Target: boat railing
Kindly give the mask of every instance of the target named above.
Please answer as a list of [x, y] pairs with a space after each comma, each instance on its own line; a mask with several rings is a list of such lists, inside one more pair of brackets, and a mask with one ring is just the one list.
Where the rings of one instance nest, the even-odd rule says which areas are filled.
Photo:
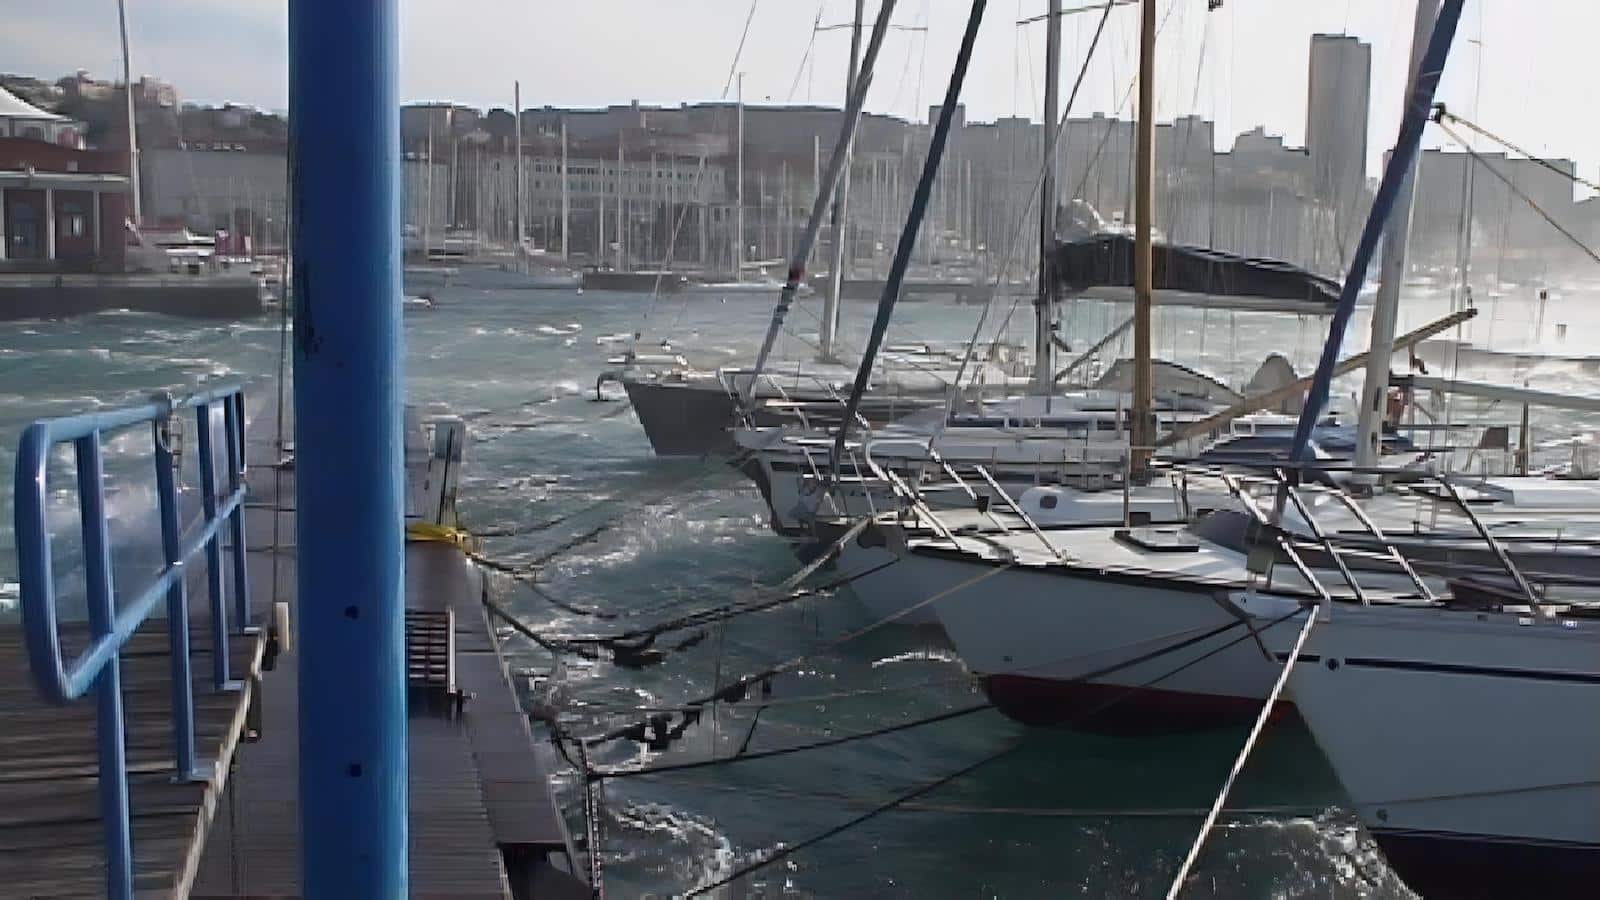
[[947, 460], [940, 454], [931, 438], [927, 444], [927, 453], [945, 475], [961, 492], [965, 494], [1002, 533], [1010, 533], [1011, 529], [998, 517], [993, 514], [990, 503], [980, 499], [979, 495]]
[[[1010, 534], [1014, 530], [993, 513], [995, 501], [1005, 506], [1038, 540], [1046, 552], [1058, 561], [1065, 559], [1063, 551], [1051, 543], [1037, 524], [981, 463], [966, 463], [965, 468], [988, 488], [992, 496], [980, 495], [960, 473], [961, 466], [950, 463], [930, 442], [926, 448], [929, 459], [959, 493], [964, 494], [974, 505], [1001, 533]], [[924, 485], [908, 483], [890, 468], [882, 467], [872, 456], [870, 443], [865, 446], [865, 463], [875, 479], [892, 491], [904, 510], [908, 510], [936, 533], [948, 540], [954, 540], [954, 532], [923, 497]]]
[[[1284, 464], [1267, 471], [1231, 471], [1218, 467], [1201, 468], [1200, 472], [1220, 479], [1231, 495], [1254, 521], [1260, 533], [1269, 535], [1291, 561], [1303, 578], [1312, 581], [1311, 569], [1299, 552], [1322, 551], [1357, 601], [1370, 604], [1370, 599], [1346, 560], [1356, 558], [1393, 563], [1410, 581], [1422, 598], [1431, 602], [1436, 598], [1411, 563], [1381, 529], [1341, 489], [1307, 481], [1293, 464]], [[1347, 537], [1335, 535], [1318, 520], [1311, 504], [1304, 501], [1306, 491], [1333, 497], [1356, 518], [1381, 549], [1378, 553], [1352, 544]], [[1282, 511], [1291, 504], [1312, 535], [1310, 539], [1282, 525]], [[1253, 570], [1265, 573], [1270, 586], [1270, 562], [1252, 561]], [[1271, 509], [1263, 509], [1260, 502], [1263, 498], [1271, 500]], [[1323, 588], [1316, 587], [1326, 600], [1330, 595]], [[1184, 466], [1192, 474], [1198, 467]]]
[[[22, 623], [31, 672], [39, 692], [51, 703], [64, 704], [95, 694], [100, 813], [104, 830], [107, 894], [131, 897], [133, 876], [125, 724], [119, 662], [121, 650], [165, 599], [170, 664], [171, 731], [176, 781], [209, 781], [214, 773], [197, 761], [187, 578], [189, 560], [205, 553], [214, 691], [240, 690], [229, 669], [230, 612], [224, 588], [222, 530], [226, 524], [233, 579], [232, 628], [246, 630], [251, 618], [244, 530], [245, 414], [243, 388], [232, 384], [177, 398], [163, 394], [144, 404], [112, 411], [36, 421], [22, 433], [16, 460], [15, 517]], [[163, 562], [153, 582], [120, 608], [115, 591], [103, 448], [106, 435], [143, 425], [150, 427]], [[81, 530], [89, 643], [70, 661], [64, 657], [52, 563], [53, 536], [49, 526], [52, 490], [47, 477], [53, 449], [72, 444]], [[181, 524], [177, 480], [179, 422], [192, 411], [196, 431], [202, 510], [195, 528]], [[225, 456], [224, 483], [219, 491], [213, 413], [221, 408]]]
[[955, 539], [954, 535], [925, 503], [919, 491], [908, 484], [893, 470], [881, 467], [872, 457], [869, 446], [863, 454], [863, 462], [874, 478], [891, 489], [903, 506], [928, 523], [931, 528], [944, 539], [953, 543]]
[[[1347, 475], [1377, 477], [1393, 474], [1392, 470], [1325, 461], [1281, 462], [1268, 472], [1231, 473], [1214, 466], [1202, 470], [1220, 476], [1255, 519], [1289, 544], [1297, 542], [1280, 523], [1284, 504], [1292, 504], [1312, 533], [1313, 541], [1300, 543], [1320, 546], [1351, 583], [1356, 595], [1364, 600], [1340, 557], [1356, 552], [1393, 562], [1410, 580], [1422, 598], [1429, 601], [1437, 599], [1406, 554], [1365, 511], [1344, 485], [1309, 476]], [[1448, 473], [1409, 470], [1406, 475], [1412, 482], [1438, 485], [1441, 494], [1470, 524], [1475, 535], [1488, 548], [1500, 572], [1510, 579], [1522, 599], [1537, 613], [1542, 601], [1525, 574], [1455, 486], [1455, 479]], [[1382, 551], [1375, 554], [1360, 548], [1352, 548], [1347, 537], [1333, 537], [1322, 528], [1309, 505], [1301, 502], [1300, 491], [1313, 491], [1331, 498], [1354, 518]], [[1276, 500], [1270, 516], [1261, 509], [1245, 485], [1248, 481], [1265, 487]]]
[[1021, 507], [996, 481], [987, 469], [980, 465], [973, 465], [973, 469], [987, 484], [997, 497], [1008, 506], [1013, 513], [1018, 516], [1049, 553], [1058, 561], [1064, 559], [1064, 553], [1048, 540], [1036, 523]]

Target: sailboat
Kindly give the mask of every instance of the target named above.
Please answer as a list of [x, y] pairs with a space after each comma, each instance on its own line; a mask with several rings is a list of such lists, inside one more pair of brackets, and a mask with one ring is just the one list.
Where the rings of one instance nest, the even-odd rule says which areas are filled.
[[[1600, 874], [1600, 717], [1591, 714], [1600, 702], [1600, 605], [1595, 602], [1594, 558], [1554, 585], [1522, 570], [1513, 548], [1488, 539], [1513, 590], [1486, 591], [1440, 603], [1320, 603], [1301, 650], [1280, 633], [1262, 636], [1269, 652], [1298, 663], [1288, 675], [1288, 692], [1353, 802], [1355, 811], [1402, 880], [1425, 896], [1591, 897]], [[1438, 73], [1461, 10], [1462, 0], [1444, 0], [1421, 71]], [[1282, 603], [1240, 597], [1233, 606], [1255, 624], [1283, 613]], [[1417, 13], [1421, 24], [1430, 2]]]
[[732, 253], [732, 281], [691, 281], [684, 285], [680, 293], [690, 295], [706, 295], [722, 297], [750, 295], [775, 298], [784, 290], [784, 283], [762, 273], [762, 277], [754, 281], [744, 280], [744, 257], [745, 253], [743, 217], [744, 205], [744, 123], [743, 82], [744, 72], [737, 75], [735, 127], [736, 162], [735, 171], [735, 214], [731, 234], [730, 246]]
[[[1218, 411], [1238, 407], [1246, 398], [1203, 374], [1166, 361], [1144, 359], [1149, 395], [1144, 413], [1129, 414], [1133, 365], [1115, 365], [1091, 391], [1056, 393], [1053, 314], [1063, 293], [1115, 292], [1138, 282], [1133, 260], [1137, 242], [1121, 232], [1095, 233], [1060, 241], [1053, 216], [1041, 214], [1034, 377], [1010, 386], [1029, 389], [1028, 396], [961, 402], [913, 414], [881, 427], [862, 428], [863, 437], [830, 454], [832, 420], [775, 426], [759, 423], [734, 430], [743, 468], [763, 491], [775, 531], [803, 542], [833, 543], [862, 517], [874, 517], [878, 543], [853, 542], [837, 550], [842, 571], [871, 573], [895, 557], [888, 545], [906, 546], [897, 516], [908, 508], [958, 520], [948, 528], [931, 522], [934, 532], [1000, 528], [1025, 534], [1037, 524], [1059, 527], [1121, 524], [1131, 517], [1181, 522], [1187, 513], [1171, 488], [1129, 480], [1133, 423], [1148, 418], [1189, 435], [1172, 442], [1164, 454], [1187, 458], [1222, 452], [1234, 458], [1258, 458], [1262, 445], [1284, 447], [1295, 420], [1283, 415], [1242, 409], [1219, 419]], [[1338, 284], [1291, 266], [1196, 248], [1147, 245], [1146, 258], [1159, 256], [1160, 288], [1180, 302], [1198, 297], [1208, 304], [1324, 314], [1336, 304]], [[872, 614], [908, 624], [932, 624], [938, 620], [902, 566], [855, 579], [851, 590]], [[1056, 208], [1052, 169], [1056, 116], [1053, 92], [1047, 88], [1040, 209]], [[1265, 363], [1252, 384], [1264, 392], [1283, 391], [1295, 375], [1280, 357]], [[1054, 73], [1059, 58], [1059, 4], [1053, 4], [1047, 71]], [[1090, 351], [1095, 353], [1123, 330], [1120, 326]], [[1147, 285], [1157, 283], [1148, 263], [1143, 271]]]
[[[916, 509], [921, 527], [906, 528], [894, 567], [898, 578], [926, 587], [932, 610], [968, 665], [984, 676], [989, 695], [1003, 711], [1025, 722], [1061, 724], [1083, 713], [1084, 704], [1109, 689], [1117, 696], [1141, 688], [1118, 704], [1128, 723], [1155, 728], [1184, 728], [1227, 720], [1230, 713], [1250, 714], [1271, 686], [1276, 667], [1255, 648], [1226, 633], [1236, 617], [1218, 598], [1256, 589], [1263, 560], [1249, 543], [1222, 541], [1173, 526], [1141, 525], [1128, 501], [1115, 525], [1087, 519], [1051, 530], [1037, 525], [973, 534], [948, 528], [924, 504]], [[1146, 2], [1142, 32], [1137, 230], [1133, 256], [1135, 352], [1127, 478], [1122, 483], [1130, 502], [1156, 441], [1140, 434], [1157, 424], [1153, 412], [1153, 367], [1148, 344], [1150, 296], [1155, 286], [1151, 224], [1153, 5]], [[1163, 640], [1193, 638], [1184, 655], [1087, 679], [1108, 655], [1134, 658]], [[1222, 505], [1212, 501], [1200, 505], [1174, 503], [1188, 519]], [[1168, 661], [1182, 667], [1156, 687], [1146, 683]], [[1302, 582], [1284, 587], [1292, 597], [1311, 592], [1310, 575], [1297, 573]], [[1236, 509], [1248, 499], [1237, 495], [1226, 505]], [[1394, 590], [1417, 590], [1403, 580]]]
[[[1125, 474], [1130, 436], [1131, 360], [1113, 364], [1088, 390], [976, 399], [916, 412], [869, 430], [859, 441], [860, 455], [923, 491], [953, 485], [940, 460], [958, 468], [982, 463], [1003, 485], [1067, 484], [1090, 490], [1116, 488]], [[784, 534], [804, 534], [807, 527], [795, 510], [857, 516], [896, 507], [896, 485], [857, 470], [855, 460], [846, 460], [843, 475], [854, 480], [850, 490], [829, 498], [811, 458], [823, 450], [835, 419], [813, 413], [805, 424], [759, 422], [733, 430], [744, 466], [768, 499], [775, 526]], [[1326, 313], [1338, 297], [1333, 283], [1293, 266], [1191, 248], [1160, 247], [1164, 257], [1159, 288], [1182, 297], [1205, 297], [1210, 304], [1281, 312]], [[1268, 413], [1242, 415], [1212, 427], [1193, 428], [1246, 397], [1206, 374], [1167, 360], [1151, 360], [1153, 394], [1150, 414], [1171, 430], [1193, 432], [1165, 448], [1164, 456], [1188, 459], [1216, 450], [1216, 444], [1275, 431], [1286, 439], [1295, 419]], [[1131, 278], [1131, 244], [1119, 235], [1100, 235], [1056, 244], [1049, 252], [1050, 267], [1039, 278], [1055, 278], [1072, 293], [1121, 289]], [[1294, 371], [1281, 356], [1271, 355], [1249, 382], [1259, 392], [1280, 391], [1295, 380]], [[1035, 382], [1017, 377], [999, 382], [1002, 388], [1033, 389]], [[1043, 348], [1048, 367], [1054, 348]]]
[[[894, 4], [885, 0], [860, 63], [859, 76], [847, 86], [846, 106], [839, 134], [802, 240], [797, 243], [764, 344], [753, 366], [726, 367], [711, 371], [694, 368], [678, 355], [629, 352], [614, 360], [617, 367], [600, 375], [596, 388], [610, 380], [621, 383], [657, 456], [702, 456], [737, 453], [730, 429], [745, 415], [766, 423], [789, 420], [771, 404], [824, 405], [837, 408], [841, 391], [849, 387], [852, 371], [840, 363], [828, 361], [768, 372], [766, 364], [793, 298], [801, 292], [806, 261], [847, 160], [850, 144]], [[881, 368], [871, 396], [861, 403], [858, 413], [870, 421], [888, 421], [944, 402], [949, 375], [957, 366], [945, 356], [930, 351], [920, 365]], [[735, 287], [731, 284], [710, 286], [709, 293], [770, 292], [771, 286]], [[741, 269], [742, 250], [735, 239], [735, 272]], [[836, 291], [824, 298], [827, 304], [837, 304]]]

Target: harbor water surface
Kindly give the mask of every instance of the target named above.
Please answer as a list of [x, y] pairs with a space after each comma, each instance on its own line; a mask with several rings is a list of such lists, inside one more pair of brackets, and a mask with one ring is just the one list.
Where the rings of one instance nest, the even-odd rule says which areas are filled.
[[[681, 894], [1016, 743], [1018, 750], [908, 804], [798, 852], [746, 880], [753, 896], [1162, 897], [1244, 736], [1242, 729], [1154, 739], [1027, 731], [991, 711], [805, 754], [607, 782], [601, 824], [607, 890], [614, 896]], [[553, 635], [608, 633], [745, 596], [790, 575], [799, 564], [784, 541], [767, 530], [767, 514], [753, 486], [720, 462], [657, 459], [614, 384], [596, 401], [595, 376], [642, 331], [639, 350], [657, 351], [663, 337], [703, 365], [747, 363], [771, 312], [765, 300], [661, 299], [597, 292], [495, 290], [458, 285], [431, 289], [435, 306], [406, 308], [408, 395], [413, 404], [466, 416], [472, 435], [460, 514], [490, 556], [515, 564], [539, 562], [537, 591], [505, 581], [503, 601], [537, 631]], [[777, 747], [873, 729], [982, 701], [960, 663], [935, 631], [888, 627], [836, 646], [832, 638], [867, 622], [843, 590], [731, 622], [659, 666], [636, 671], [581, 659], [557, 660], [531, 643], [512, 643], [535, 702], [556, 707], [575, 734], [598, 733], [692, 698], [787, 657], [814, 652], [802, 666], [771, 681], [771, 696], [721, 706], [663, 752], [620, 741], [595, 753], [596, 765], [633, 766]], [[9, 472], [19, 430], [34, 418], [91, 410], [212, 379], [239, 378], [250, 388], [253, 430], [269, 429], [281, 338], [277, 316], [223, 324], [117, 312], [63, 321], [15, 322], [0, 327], [0, 464]], [[1409, 897], [1346, 809], [1336, 780], [1307, 734], [1292, 726], [1271, 730], [1251, 761], [1186, 897]], [[1269, 349], [1284, 352], [1305, 372], [1320, 347], [1323, 326], [1315, 320], [1220, 312], [1159, 311], [1155, 352], [1242, 384]], [[150, 546], [148, 475], [128, 468], [115, 441], [108, 449], [115, 535], [126, 544]], [[964, 339], [977, 318], [977, 307], [907, 303], [896, 316], [891, 342]], [[1534, 333], [1535, 304], [1509, 295], [1492, 316], [1500, 340], [1521, 346], [1550, 337]], [[0, 519], [0, 617], [16, 616], [15, 562], [8, 491]], [[1536, 387], [1568, 391], [1592, 376], [1583, 361], [1567, 361], [1516, 374]], [[1082, 345], [1121, 320], [1118, 310], [1082, 302], [1064, 317]], [[1587, 327], [1575, 296], [1550, 301], [1542, 331], [1565, 322], [1575, 337]], [[791, 315], [790, 357], [805, 355], [805, 337], [816, 331], [813, 303]], [[1449, 298], [1436, 293], [1408, 304], [1403, 329], [1442, 314]], [[1563, 438], [1597, 423], [1535, 415], [1540, 438]], [[582, 832], [578, 785], [565, 773], [559, 787], [576, 834]], [[857, 304], [846, 310], [845, 338], [858, 346], [871, 310]], [[70, 495], [63, 495], [58, 532], [76, 528]], [[139, 588], [137, 565], [119, 575], [119, 595]], [[1026, 306], [1014, 314], [1015, 341], [1028, 342]], [[70, 594], [69, 559], [56, 563]], [[1487, 340], [1484, 319], [1470, 336]], [[1365, 343], [1359, 319], [1351, 343]]]

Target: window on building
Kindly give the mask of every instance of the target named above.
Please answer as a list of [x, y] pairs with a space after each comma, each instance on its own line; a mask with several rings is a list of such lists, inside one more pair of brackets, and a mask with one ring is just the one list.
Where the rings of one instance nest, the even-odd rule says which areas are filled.
[[82, 204], [76, 201], [67, 201], [62, 204], [57, 224], [59, 238], [81, 238], [87, 233], [87, 217], [86, 212]]
[[37, 259], [43, 257], [43, 242], [40, 238], [41, 231], [39, 219], [33, 206], [26, 203], [14, 202], [9, 204], [6, 213], [6, 236], [8, 256], [13, 259]]

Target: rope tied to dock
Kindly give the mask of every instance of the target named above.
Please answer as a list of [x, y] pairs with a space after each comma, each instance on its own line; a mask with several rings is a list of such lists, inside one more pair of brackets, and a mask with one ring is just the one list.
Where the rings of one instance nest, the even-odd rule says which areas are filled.
[[[556, 637], [539, 634], [501, 604], [489, 598], [487, 578], [482, 593], [483, 605], [518, 632], [550, 652], [571, 654], [593, 660], [607, 659], [620, 666], [636, 669], [663, 663], [667, 656], [696, 646], [706, 638], [704, 627], [743, 616], [763, 612], [826, 594], [845, 584], [893, 565], [895, 560], [880, 563], [866, 570], [839, 577], [817, 586], [801, 589], [798, 585], [832, 559], [847, 542], [862, 531], [871, 521], [863, 518], [816, 558], [779, 584], [776, 591], [760, 591], [752, 598], [700, 610], [643, 628], [632, 629], [617, 634], [573, 637]], [[725, 695], [742, 697], [749, 683], [736, 682], [711, 696], [709, 702], [717, 702]], [[663, 634], [698, 629], [686, 637], [664, 648], [654, 645]], [[528, 575], [512, 574], [514, 580], [529, 586], [546, 599], [556, 600], [538, 588]], [[452, 530], [422, 529], [422, 533], [448, 539]], [[486, 565], [492, 571], [505, 572], [500, 565]]]

